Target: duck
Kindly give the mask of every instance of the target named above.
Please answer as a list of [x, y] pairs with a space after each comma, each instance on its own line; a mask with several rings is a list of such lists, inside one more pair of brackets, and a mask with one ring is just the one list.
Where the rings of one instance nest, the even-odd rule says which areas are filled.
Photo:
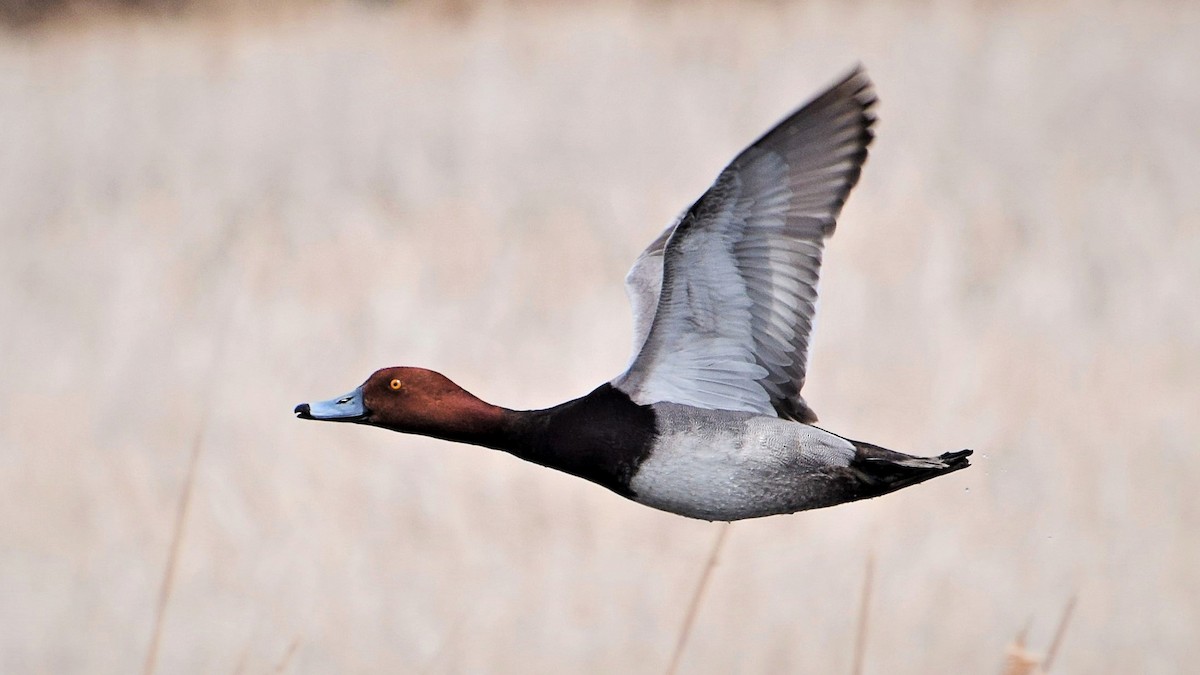
[[721, 171], [713, 184], [639, 255], [624, 281], [634, 316], [634, 351], [624, 372], [585, 395], [544, 410], [512, 410], [483, 401], [436, 371], [408, 366], [382, 368], [345, 396], [295, 406], [293, 414], [302, 419], [360, 424], [503, 451], [521, 459], [591, 481], [639, 504], [682, 516], [711, 521], [732, 521], [806, 511], [879, 496], [969, 467], [970, 448], [931, 457], [909, 455], [833, 433], [815, 425], [817, 417], [803, 396], [824, 243], [833, 233], [844, 202], [858, 180], [874, 135], [876, 94], [865, 69], [859, 65], [750, 144]]

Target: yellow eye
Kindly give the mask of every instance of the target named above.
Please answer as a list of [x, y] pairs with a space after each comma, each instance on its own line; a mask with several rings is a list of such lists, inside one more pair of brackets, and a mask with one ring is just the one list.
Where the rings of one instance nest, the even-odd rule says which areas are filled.
[[392, 379], [389, 384], [390, 388], [393, 390], [400, 390], [403, 386], [401, 381], [398, 379]]

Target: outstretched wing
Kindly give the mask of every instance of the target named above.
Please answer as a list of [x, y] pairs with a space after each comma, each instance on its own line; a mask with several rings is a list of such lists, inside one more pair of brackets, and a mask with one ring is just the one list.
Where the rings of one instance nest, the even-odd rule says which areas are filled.
[[711, 188], [637, 259], [626, 280], [635, 315], [635, 355], [628, 369], [612, 382], [640, 405], [665, 401], [713, 409], [760, 412], [812, 423], [817, 418], [801, 397], [824, 238], [832, 234], [838, 214], [866, 159], [874, 116], [869, 112], [876, 100], [868, 77], [860, 67], [777, 125], [740, 154], [724, 169]]

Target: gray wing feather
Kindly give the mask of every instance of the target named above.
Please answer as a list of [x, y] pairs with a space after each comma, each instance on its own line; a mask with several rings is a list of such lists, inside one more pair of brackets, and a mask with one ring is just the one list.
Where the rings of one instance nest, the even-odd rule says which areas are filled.
[[632, 308], [634, 324], [633, 350], [630, 365], [640, 352], [648, 336], [657, 308], [662, 280], [663, 258], [666, 242], [676, 226], [686, 213], [681, 215], [652, 242], [638, 257], [625, 278], [625, 288]]
[[784, 120], [732, 160], [710, 189], [639, 257], [626, 280], [635, 315], [635, 354], [627, 371], [612, 382], [641, 404], [666, 401], [715, 409], [753, 411], [811, 423], [817, 418], [799, 394], [804, 383], [824, 239], [832, 233], [845, 198], [858, 179], [872, 136], [874, 93], [865, 71], [860, 68]]

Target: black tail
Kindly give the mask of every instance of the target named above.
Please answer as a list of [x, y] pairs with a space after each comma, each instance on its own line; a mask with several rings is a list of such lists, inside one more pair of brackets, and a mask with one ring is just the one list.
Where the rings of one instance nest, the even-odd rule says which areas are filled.
[[968, 449], [945, 453], [937, 457], [917, 457], [897, 452], [859, 441], [852, 441], [857, 451], [849, 467], [858, 474], [860, 483], [853, 499], [862, 499], [883, 495], [946, 474], [966, 468], [971, 465], [968, 458], [974, 451]]

